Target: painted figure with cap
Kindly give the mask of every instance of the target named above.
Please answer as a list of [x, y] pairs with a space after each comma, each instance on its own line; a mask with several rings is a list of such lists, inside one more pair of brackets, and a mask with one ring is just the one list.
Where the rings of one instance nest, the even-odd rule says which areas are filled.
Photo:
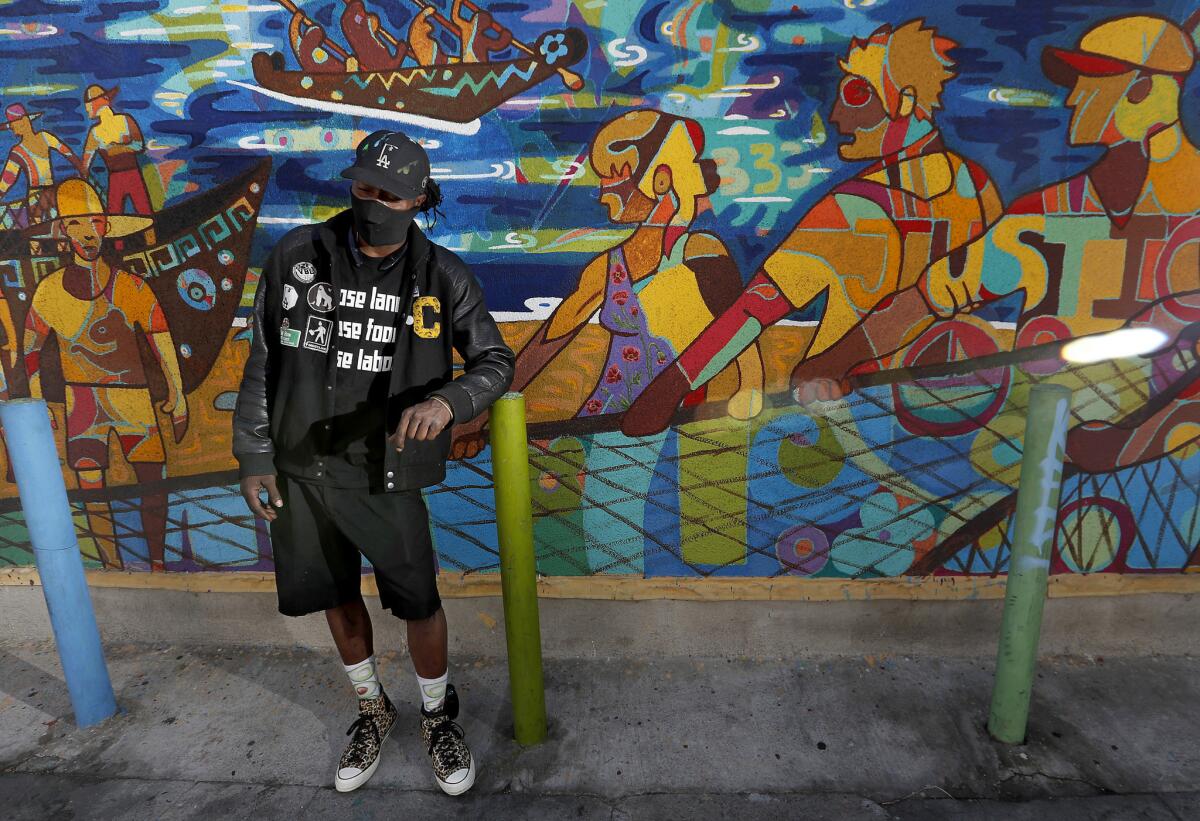
[[[1041, 60], [1047, 78], [1069, 90], [1065, 105], [1071, 110], [1067, 139], [1072, 146], [1103, 146], [1104, 154], [1085, 171], [1017, 198], [998, 222], [971, 244], [935, 263], [910, 287], [870, 315], [839, 345], [797, 367], [792, 383], [800, 402], [837, 397], [849, 389], [844, 377], [861, 364], [882, 361], [917, 338], [936, 320], [964, 316], [988, 302], [1013, 295], [1022, 297], [1014, 344], [1023, 347], [1134, 325], [1152, 326], [1173, 337], [1200, 319], [1198, 259], [1200, 240], [1200, 151], [1186, 132], [1180, 118], [1181, 90], [1197, 59], [1193, 33], [1198, 16], [1181, 26], [1163, 18], [1138, 14], [1113, 19], [1087, 29], [1074, 49], [1047, 47]], [[1096, 421], [1072, 432], [1067, 453], [1079, 468], [1101, 470], [1132, 464], [1184, 446], [1200, 415], [1200, 403], [1173, 401], [1194, 377], [1194, 342], [1190, 330], [1146, 365], [1156, 374], [1149, 398], [1142, 391], [1123, 391], [1139, 406], [1113, 408], [1118, 419], [1136, 411], [1137, 424]]]
[[[47, 235], [67, 242], [71, 261], [39, 282], [25, 320], [23, 355], [31, 394], [40, 398], [44, 350], [49, 339], [57, 336], [60, 366], [65, 384], [67, 465], [76, 473], [80, 489], [99, 490], [107, 485], [110, 436], [115, 439], [140, 484], [148, 486], [140, 501], [147, 562], [151, 570], [165, 570], [166, 493], [155, 489], [166, 477], [166, 453], [137, 338], [143, 337], [166, 380], [168, 394], [160, 409], [171, 422], [175, 443], [181, 442], [188, 428], [188, 409], [175, 345], [163, 311], [148, 283], [137, 276], [112, 265], [102, 253], [106, 241], [147, 230], [152, 222], [148, 217], [113, 214], [105, 208], [98, 192], [83, 179], [69, 179], [57, 188], [58, 217], [46, 225]], [[89, 529], [95, 534], [99, 558], [106, 566], [122, 567], [126, 564], [114, 534], [113, 513], [105, 502], [87, 503]]]
[[255, 298], [254, 335], [235, 409], [233, 450], [240, 466], [242, 494], [252, 512], [270, 524], [280, 612], [293, 616], [323, 611], [358, 701], [358, 717], [347, 734], [352, 737], [335, 770], [334, 787], [343, 793], [359, 788], [376, 772], [382, 745], [397, 722], [397, 711], [380, 684], [375, 661], [371, 620], [360, 591], [363, 558], [371, 564], [383, 607], [404, 621], [421, 700], [420, 733], [438, 786], [448, 794], [460, 795], [473, 785], [477, 766], [458, 723], [459, 697], [449, 681], [447, 624], [436, 584], [437, 562], [422, 489], [444, 480], [452, 422], [469, 423], [505, 392], [511, 381], [513, 357], [485, 305], [482, 290], [461, 258], [427, 239], [414, 218], [434, 212], [442, 198], [423, 147], [400, 132], [381, 130], [364, 137], [343, 176], [351, 180], [348, 208], [321, 224], [300, 226], [283, 237], [265, 263]]
[[84, 93], [84, 106], [87, 116], [95, 122], [87, 134], [84, 146], [82, 166], [84, 176], [90, 175], [92, 164], [98, 155], [108, 171], [107, 196], [107, 207], [110, 214], [124, 213], [127, 202], [135, 214], [150, 215], [154, 210], [141, 171], [140, 157], [145, 151], [145, 141], [137, 122], [131, 114], [114, 112], [113, 103], [119, 88], [106, 89], [98, 85], [90, 85]]
[[957, 44], [918, 19], [896, 27], [883, 25], [864, 40], [855, 39], [840, 66], [843, 73], [829, 120], [846, 140], [837, 148], [843, 160], [871, 162], [852, 179], [838, 185], [815, 204], [764, 262], [740, 295], [656, 378], [624, 415], [622, 430], [632, 436], [648, 436], [665, 428], [685, 395], [709, 382], [772, 325], [794, 312], [823, 300], [819, 323], [803, 355], [812, 356], [836, 343], [870, 310], [913, 283], [925, 266], [975, 238], [1002, 213], [998, 189], [981, 166], [949, 149], [934, 118], [944, 85], [956, 76], [951, 51]]
[[0, 197], [4, 196], [23, 176], [27, 186], [23, 209], [15, 215], [14, 223], [19, 227], [26, 227], [54, 217], [55, 174], [53, 156], [57, 154], [68, 160], [77, 171], [81, 168], [80, 160], [70, 148], [51, 132], [37, 129], [32, 123], [43, 115], [39, 112], [30, 113], [21, 103], [12, 103], [5, 108], [5, 119], [0, 128], [10, 130], [19, 142], [10, 150], [0, 175]]

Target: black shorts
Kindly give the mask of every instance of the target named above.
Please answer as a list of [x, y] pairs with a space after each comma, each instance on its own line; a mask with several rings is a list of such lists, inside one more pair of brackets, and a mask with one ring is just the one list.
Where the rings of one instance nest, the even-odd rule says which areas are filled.
[[280, 474], [276, 481], [284, 503], [271, 527], [275, 570], [280, 612], [293, 617], [333, 608], [359, 596], [362, 569], [361, 560], [364, 555], [373, 568], [383, 607], [402, 619], [420, 620], [432, 616], [442, 606], [436, 584], [436, 560], [429, 528], [428, 513], [420, 490], [372, 493], [367, 488], [338, 488], [308, 483]]

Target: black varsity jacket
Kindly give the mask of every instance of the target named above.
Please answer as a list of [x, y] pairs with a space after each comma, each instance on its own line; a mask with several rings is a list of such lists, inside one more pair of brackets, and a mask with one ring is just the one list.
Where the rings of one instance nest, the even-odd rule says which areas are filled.
[[[264, 267], [255, 297], [252, 342], [233, 416], [233, 451], [243, 475], [270, 475], [280, 471], [301, 478], [320, 479], [324, 472], [322, 438], [329, 429], [337, 383], [337, 308], [314, 311], [306, 295], [321, 282], [323, 294], [339, 294], [339, 283], [350, 267], [351, 212], [347, 210], [320, 224], [303, 226], [289, 231], [273, 249]], [[507, 390], [513, 377], [514, 354], [504, 342], [485, 304], [479, 284], [459, 256], [433, 243], [413, 223], [408, 234], [400, 296], [403, 305], [390, 377], [386, 435], [396, 429], [403, 410], [437, 394], [452, 407], [455, 424], [466, 423], [481, 413]], [[443, 481], [451, 437], [449, 426], [434, 441], [408, 441], [400, 453], [385, 443], [382, 475], [370, 479], [381, 488], [396, 491], [424, 487]], [[461, 375], [453, 379], [452, 351], [457, 351], [465, 362]]]

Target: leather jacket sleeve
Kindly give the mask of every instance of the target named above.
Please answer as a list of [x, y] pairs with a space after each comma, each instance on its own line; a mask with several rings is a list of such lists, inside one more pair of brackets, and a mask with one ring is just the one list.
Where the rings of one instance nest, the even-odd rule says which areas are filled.
[[242, 477], [253, 475], [273, 475], [277, 472], [274, 463], [274, 447], [270, 437], [267, 389], [267, 370], [270, 357], [265, 324], [265, 309], [272, 279], [277, 278], [278, 254], [273, 252], [264, 267], [255, 295], [250, 349], [236, 401], [233, 422], [233, 452], [239, 463], [239, 472]]
[[465, 424], [479, 415], [508, 390], [513, 378], [515, 355], [505, 343], [494, 320], [485, 305], [482, 289], [465, 264], [455, 256], [442, 251], [449, 259], [441, 260], [453, 280], [454, 303], [451, 314], [453, 346], [464, 360], [464, 372], [456, 379], [431, 393], [444, 399], [451, 405], [454, 424]]

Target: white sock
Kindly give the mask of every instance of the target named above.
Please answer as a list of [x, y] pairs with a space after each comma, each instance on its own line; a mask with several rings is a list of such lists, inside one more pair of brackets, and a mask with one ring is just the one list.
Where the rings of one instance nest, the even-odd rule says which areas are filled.
[[440, 708], [444, 703], [448, 682], [448, 670], [439, 677], [427, 679], [417, 675], [422, 702], [422, 705], [426, 712], [431, 712]]
[[381, 692], [381, 687], [374, 656], [370, 656], [366, 660], [350, 665], [343, 665], [359, 699], [370, 699], [379, 696]]

